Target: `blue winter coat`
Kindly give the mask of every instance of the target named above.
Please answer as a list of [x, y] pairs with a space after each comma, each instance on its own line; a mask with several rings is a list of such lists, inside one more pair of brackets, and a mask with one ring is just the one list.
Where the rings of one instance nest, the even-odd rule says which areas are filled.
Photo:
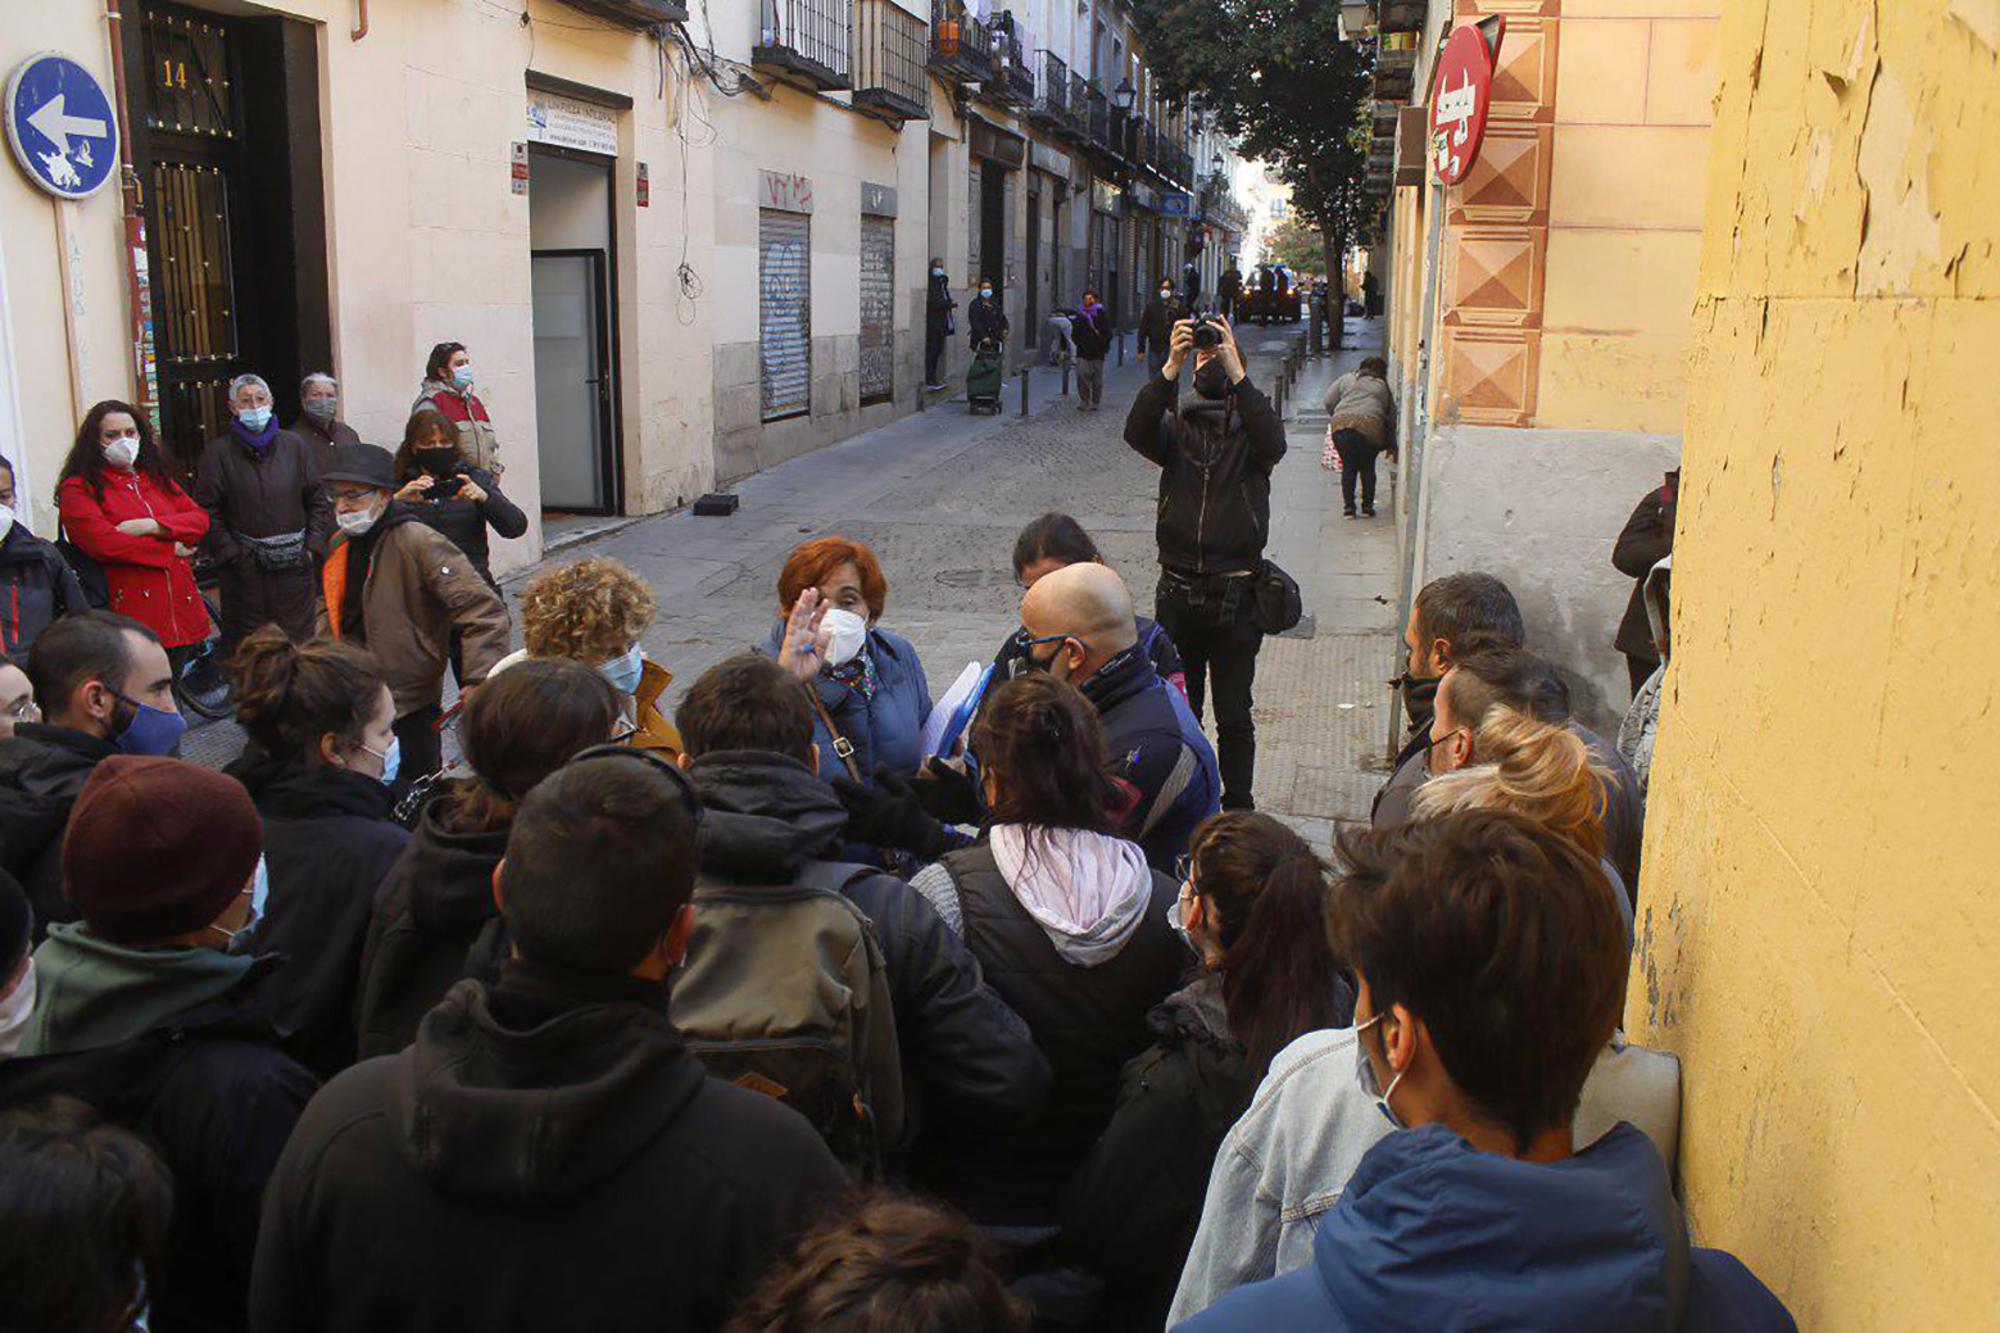
[[1797, 1329], [1784, 1307], [1740, 1262], [1723, 1252], [1691, 1248], [1659, 1154], [1644, 1134], [1624, 1123], [1578, 1154], [1554, 1165], [1536, 1165], [1478, 1151], [1441, 1124], [1390, 1135], [1367, 1153], [1316, 1235], [1312, 1265], [1238, 1289], [1178, 1328], [1193, 1333], [1293, 1331], [1534, 1329], [1763, 1333]]
[[[899, 634], [877, 627], [869, 630], [864, 651], [872, 657], [878, 682], [873, 699], [863, 701], [859, 693], [823, 674], [813, 682], [827, 713], [854, 748], [854, 763], [865, 780], [872, 780], [875, 765], [882, 762], [906, 777], [915, 773], [922, 760], [921, 735], [933, 703], [924, 669], [914, 647]], [[819, 748], [819, 775], [826, 780], [847, 774], [824, 721], [816, 716], [814, 739]], [[776, 624], [761, 650], [775, 659], [780, 651], [783, 621]]]

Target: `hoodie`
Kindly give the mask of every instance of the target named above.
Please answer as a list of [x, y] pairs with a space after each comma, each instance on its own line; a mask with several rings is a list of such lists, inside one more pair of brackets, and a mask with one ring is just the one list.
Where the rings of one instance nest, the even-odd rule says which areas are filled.
[[[1025, 838], [1031, 867], [1046, 846], [1058, 849], [1048, 868], [1021, 873], [1018, 887], [1005, 870], [1001, 843], [1016, 841], [1012, 834], [949, 853], [919, 879], [948, 881], [940, 891], [961, 909], [965, 943], [1002, 999], [1024, 1020], [1055, 1073], [1051, 1095], [1040, 1115], [994, 1129], [942, 1124], [926, 1144], [912, 1173], [924, 1187], [960, 1203], [981, 1223], [1042, 1226], [1058, 1221], [1061, 1195], [1111, 1118], [1123, 1065], [1152, 1042], [1146, 1014], [1172, 991], [1193, 960], [1166, 922], [1177, 889], [1167, 875], [1145, 868], [1130, 843], [1107, 847], [1075, 832], [1038, 828]], [[1071, 859], [1059, 849], [1086, 847], [1094, 854]]]
[[363, 1058], [397, 1052], [413, 1041], [422, 1016], [459, 980], [472, 975], [492, 980], [505, 950], [505, 932], [492, 897], [492, 876], [505, 851], [508, 829], [461, 831], [449, 820], [450, 800], [437, 800], [425, 807], [409, 842], [376, 891], [361, 957], [358, 1007], [359, 1055]]
[[37, 1002], [17, 1052], [23, 1056], [64, 1053], [107, 1047], [133, 1040], [169, 1022], [176, 1015], [216, 1001], [237, 988], [249, 974], [256, 959], [200, 947], [139, 949], [101, 939], [80, 921], [56, 924], [35, 954]]
[[414, 1045], [396, 1056], [366, 1061], [337, 1077], [309, 1106], [271, 1181], [251, 1294], [252, 1325], [260, 1329], [716, 1329], [763, 1271], [845, 1186], [845, 1175], [805, 1121], [774, 1099], [709, 1079], [665, 1017], [662, 988], [626, 977], [584, 974], [513, 959], [496, 986], [463, 981], [425, 1018]]
[[1774, 1298], [1728, 1255], [1691, 1250], [1663, 1162], [1645, 1135], [1625, 1124], [1562, 1162], [1542, 1165], [1478, 1151], [1442, 1124], [1389, 1135], [1369, 1152], [1315, 1236], [1311, 1266], [1239, 1289], [1179, 1327], [1197, 1333], [1276, 1328], [1292, 1330], [1497, 1329], [1585, 1330], [1786, 1329], [1794, 1325]]
[[1039, 1109], [1051, 1082], [1048, 1062], [1036, 1048], [1026, 1026], [986, 983], [977, 960], [926, 899], [899, 878], [832, 861], [848, 815], [831, 788], [799, 762], [771, 752], [708, 753], [693, 762], [690, 773], [705, 810], [703, 872], [732, 880], [788, 882], [812, 869], [866, 915], [880, 945], [890, 988], [907, 1112], [914, 1119], [933, 1101], [941, 1113], [987, 1121], [1019, 1119]]

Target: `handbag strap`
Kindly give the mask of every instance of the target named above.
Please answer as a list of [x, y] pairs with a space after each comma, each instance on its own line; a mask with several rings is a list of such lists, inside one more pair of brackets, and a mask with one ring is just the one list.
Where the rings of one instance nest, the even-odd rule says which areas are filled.
[[854, 759], [855, 748], [845, 735], [840, 731], [817, 691], [809, 681], [801, 684], [814, 711], [832, 739], [833, 749], [846, 768], [850, 777], [857, 783], [865, 781]]

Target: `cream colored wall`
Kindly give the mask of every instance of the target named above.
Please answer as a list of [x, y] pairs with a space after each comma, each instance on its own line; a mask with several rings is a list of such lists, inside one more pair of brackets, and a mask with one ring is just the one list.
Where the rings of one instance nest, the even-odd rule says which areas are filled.
[[1627, 1020], [1640, 1039], [1676, 1049], [1686, 1062], [1680, 1178], [1699, 1239], [1734, 1249], [1785, 1297], [1804, 1329], [1993, 1329], [2000, 1239], [2000, 899], [1993, 887], [2000, 846], [1991, 757], [2000, 744], [1994, 665], [2000, 643], [2000, 452], [1992, 445], [1992, 360], [2000, 341], [2000, 9], [1987, 2], [1819, 0], [1807, 25], [1794, 4], [1740, 0], [1723, 20], [1719, 107], [1700, 265], [1674, 587], [1674, 654], [1652, 782], [1638, 964]]
[[[87, 201], [61, 203], [32, 184], [8, 151], [0, 170], [0, 253], [6, 265], [6, 320], [10, 321], [24, 450], [21, 504], [31, 527], [47, 537], [55, 533], [53, 487], [84, 410], [101, 399], [136, 396], [119, 190], [115, 179]], [[110, 45], [100, 5], [67, 2], [8, 6], [0, 29], [0, 76], [8, 75], [33, 53], [52, 49], [80, 62], [107, 90], [113, 87]], [[59, 247], [59, 219], [65, 216], [77, 244], [74, 272]], [[81, 375], [73, 377], [65, 314], [72, 315]], [[72, 289], [81, 309], [66, 313]]]
[[1686, 374], [1686, 350], [1699, 244], [1720, 5], [1714, 0], [1566, 0], [1561, 14], [1539, 381], [1537, 426], [1671, 432], [1680, 429]]

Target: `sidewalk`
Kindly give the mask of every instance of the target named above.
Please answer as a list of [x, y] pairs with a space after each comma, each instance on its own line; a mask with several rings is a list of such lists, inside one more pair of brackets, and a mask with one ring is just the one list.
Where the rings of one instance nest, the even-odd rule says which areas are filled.
[[1259, 806], [1283, 817], [1319, 848], [1327, 849], [1338, 824], [1365, 823], [1374, 793], [1386, 774], [1381, 745], [1396, 698], [1385, 682], [1400, 669], [1400, 631], [1394, 607], [1394, 480], [1386, 464], [1378, 462], [1377, 519], [1342, 518], [1339, 476], [1320, 467], [1326, 422], [1321, 400], [1329, 383], [1381, 348], [1381, 321], [1348, 320], [1345, 349], [1306, 362], [1287, 399], [1288, 452], [1273, 477], [1271, 557], [1300, 582], [1307, 619], [1291, 634], [1268, 640], [1260, 657], [1256, 715], [1260, 739], [1256, 788]]

